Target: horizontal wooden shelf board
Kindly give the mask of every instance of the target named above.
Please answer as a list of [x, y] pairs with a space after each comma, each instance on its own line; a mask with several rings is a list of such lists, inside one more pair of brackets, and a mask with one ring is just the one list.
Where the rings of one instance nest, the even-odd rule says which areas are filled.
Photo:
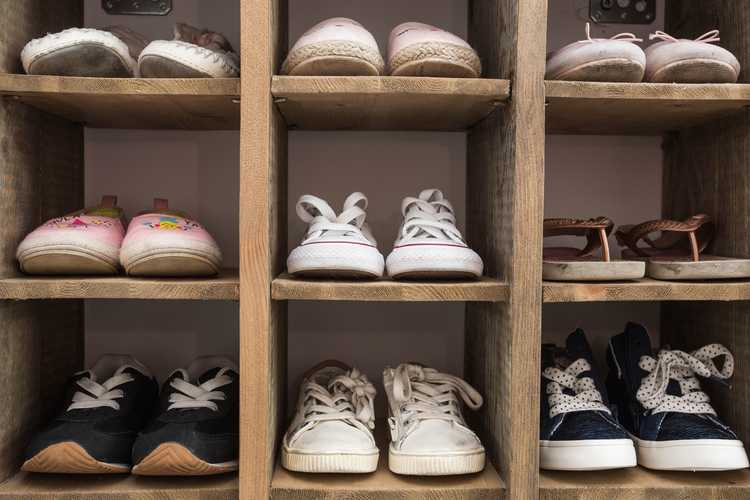
[[722, 472], [675, 472], [653, 471], [638, 467], [637, 468], [606, 471], [582, 472], [540, 471], [540, 500], [578, 500], [601, 499], [646, 500], [693, 500], [716, 499], [737, 500], [750, 498], [750, 470]]
[[387, 279], [368, 281], [312, 280], [298, 279], [285, 274], [273, 280], [272, 287], [272, 298], [278, 300], [322, 300], [345, 301], [473, 301], [496, 302], [506, 301], [508, 296], [508, 286], [503, 282], [485, 277], [475, 281], [447, 282], [435, 282], [395, 281]]
[[440, 130], [451, 131], [466, 130], [487, 116], [509, 99], [510, 85], [509, 80], [408, 77], [308, 77], [274, 76], [272, 83], [272, 95], [289, 128], [317, 130]]
[[547, 303], [574, 302], [646, 301], [735, 301], [750, 300], [750, 281], [746, 280], [712, 281], [663, 281], [646, 278], [637, 281], [625, 282], [582, 282], [578, 283], [570, 282], [543, 282], [543, 300]]
[[52, 498], [70, 500], [237, 500], [239, 485], [237, 475], [231, 474], [209, 477], [174, 477], [154, 478], [129, 475], [57, 475], [29, 474], [21, 472], [0, 486], [0, 498], [19, 500], [48, 500]]
[[750, 84], [673, 84], [546, 81], [547, 133], [584, 134], [659, 135], [665, 132], [703, 124], [745, 110], [750, 104]]
[[187, 79], [91, 78], [0, 74], [0, 94], [9, 99], [14, 99], [60, 117], [96, 128], [231, 130], [239, 129], [240, 103], [240, 79]]
[[59, 299], [152, 299], [175, 300], [239, 300], [239, 278], [237, 270], [223, 270], [217, 278], [139, 278], [123, 276], [105, 277], [97, 277], [93, 276], [79, 277], [56, 276], [52, 277], [20, 276], [8, 278], [0, 278], [0, 300]]

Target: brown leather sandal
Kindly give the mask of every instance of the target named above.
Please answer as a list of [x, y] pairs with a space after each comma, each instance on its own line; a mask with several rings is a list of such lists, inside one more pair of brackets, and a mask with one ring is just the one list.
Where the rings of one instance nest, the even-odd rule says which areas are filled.
[[[615, 234], [619, 244], [627, 248], [622, 251], [622, 257], [640, 259], [647, 261], [647, 273], [649, 277], [662, 280], [725, 279], [750, 277], [750, 259], [737, 259], [704, 254], [714, 237], [715, 227], [709, 215], [697, 214], [683, 221], [665, 220], [654, 220], [631, 226], [621, 226]], [[661, 232], [659, 238], [652, 238], [652, 233]], [[638, 245], [642, 240], [647, 246]]]
[[544, 247], [543, 252], [543, 279], [553, 281], [610, 281], [639, 279], [645, 276], [645, 266], [644, 262], [611, 260], [608, 237], [614, 227], [614, 223], [606, 217], [599, 217], [594, 219], [585, 220], [573, 219], [545, 219], [544, 224], [544, 237], [561, 236], [577, 236], [586, 237], [587, 241], [586, 246], [581, 249], [570, 247]]

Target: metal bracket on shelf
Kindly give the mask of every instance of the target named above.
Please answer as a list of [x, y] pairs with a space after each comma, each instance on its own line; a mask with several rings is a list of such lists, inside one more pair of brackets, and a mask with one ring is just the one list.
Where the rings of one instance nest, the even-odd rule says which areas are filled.
[[591, 20], [597, 23], [642, 24], [649, 24], [653, 23], [656, 17], [656, 0], [590, 0], [590, 16]]
[[172, 11], [172, 0], [102, 0], [102, 7], [104, 11], [111, 15], [166, 15]]

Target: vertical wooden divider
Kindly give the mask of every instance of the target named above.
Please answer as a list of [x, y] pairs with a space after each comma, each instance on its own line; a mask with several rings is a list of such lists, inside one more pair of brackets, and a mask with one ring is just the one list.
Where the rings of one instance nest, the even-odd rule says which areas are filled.
[[[30, 436], [55, 408], [61, 390], [69, 374], [81, 368], [83, 360], [83, 300], [0, 302], [0, 384], [3, 388], [0, 407], [0, 482], [18, 472], [23, 452]], [[0, 214], [0, 276], [11, 276], [19, 273], [14, 251], [21, 239], [45, 220], [81, 208], [83, 204], [83, 132], [81, 126], [41, 112], [8, 98], [0, 99]], [[0, 0], [0, 72], [20, 72], [18, 53], [30, 38], [82, 24], [83, 8], [81, 0], [68, 0], [49, 3], [41, 0]]]
[[510, 287], [509, 302], [492, 304], [468, 303], [466, 318], [466, 375], [485, 396], [485, 406], [477, 423], [491, 460], [499, 470], [508, 487], [507, 498], [517, 500], [538, 498], [539, 353], [541, 342], [541, 251], [544, 181], [544, 76], [547, 0], [514, 1], [510, 0], [473, 0], [470, 13], [470, 41], [482, 55], [486, 78], [511, 78], [511, 102], [473, 128], [468, 135], [467, 182], [467, 238], [485, 260], [485, 275], [506, 280]]
[[[680, 219], [699, 212], [709, 213], [717, 220], [715, 240], [710, 253], [750, 259], [750, 119], [750, 112], [746, 112], [699, 127], [695, 127], [665, 136], [664, 145], [663, 213], [667, 217]], [[731, 387], [720, 387], [716, 384], [704, 384], [704, 388], [710, 393], [714, 407], [737, 432], [746, 445], [750, 444], [750, 381], [750, 302], [685, 302], [665, 303], [662, 307], [662, 339], [676, 348], [691, 350], [716, 341], [726, 345], [735, 355], [735, 372]], [[721, 44], [737, 56], [743, 68], [740, 83], [750, 83], [750, 10], [747, 2], [723, 2], [719, 0], [672, 0], [667, 3], [666, 31], [676, 37], [694, 38], [714, 28], [720, 29]]]
[[240, 183], [240, 337], [241, 393], [240, 498], [244, 500], [269, 498], [277, 442], [285, 417], [284, 403], [286, 398], [286, 303], [271, 301], [271, 280], [282, 271], [286, 254], [286, 181], [287, 129], [283, 119], [273, 104], [270, 89], [271, 79], [286, 49], [287, 0], [243, 0], [241, 4], [242, 48], [242, 88]]

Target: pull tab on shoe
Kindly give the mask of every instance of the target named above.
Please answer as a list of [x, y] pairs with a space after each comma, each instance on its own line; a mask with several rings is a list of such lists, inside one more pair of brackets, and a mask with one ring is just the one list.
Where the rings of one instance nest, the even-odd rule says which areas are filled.
[[395, 417], [389, 417], [388, 420], [388, 424], [390, 429], [391, 439], [392, 442], [396, 442], [398, 439], [398, 435], [396, 422], [394, 418]]
[[168, 200], [166, 199], [159, 198], [155, 198], [153, 202], [154, 210], [157, 211], [166, 211], [169, 209], [168, 204]]

